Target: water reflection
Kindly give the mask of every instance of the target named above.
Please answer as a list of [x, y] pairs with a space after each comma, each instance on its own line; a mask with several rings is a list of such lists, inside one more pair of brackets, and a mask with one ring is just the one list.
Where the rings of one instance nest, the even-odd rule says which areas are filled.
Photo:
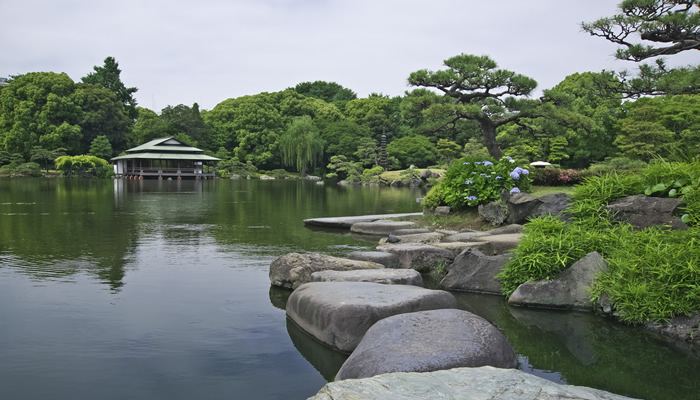
[[316, 340], [302, 330], [293, 322], [287, 317], [287, 331], [295, 347], [304, 358], [328, 381], [333, 381], [338, 371], [349, 356], [334, 350]]

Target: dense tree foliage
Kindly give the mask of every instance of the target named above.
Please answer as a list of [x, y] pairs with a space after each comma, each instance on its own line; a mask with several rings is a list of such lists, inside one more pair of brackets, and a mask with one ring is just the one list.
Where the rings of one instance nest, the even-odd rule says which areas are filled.
[[537, 85], [536, 81], [523, 75], [497, 68], [497, 63], [487, 56], [478, 56], [462, 54], [443, 61], [447, 69], [437, 71], [421, 70], [411, 73], [408, 79], [409, 85], [434, 88], [453, 101], [433, 103], [423, 112], [427, 115], [445, 120], [445, 125], [457, 123], [461, 118], [478, 122], [487, 149], [493, 157], [500, 159], [503, 154], [496, 140], [496, 128], [525, 117], [534, 116], [533, 109], [541, 103], [537, 100], [525, 99]]
[[[700, 51], [700, 4], [694, 0], [624, 0], [619, 5], [620, 13], [611, 17], [605, 17], [593, 22], [581, 24], [583, 30], [594, 36], [598, 36], [621, 46], [615, 54], [618, 59], [634, 61], [641, 61], [661, 56], [668, 56], [687, 51]], [[631, 97], [647, 95], [700, 93], [700, 70], [697, 65], [671, 69], [667, 69], [663, 59], [657, 59], [655, 65], [644, 64], [640, 67], [638, 75], [628, 79], [627, 71], [620, 74], [621, 80], [616, 90]]]
[[344, 87], [337, 83], [333, 82], [316, 81], [314, 82], [303, 82], [296, 85], [293, 90], [305, 96], [320, 99], [326, 102], [331, 103], [343, 104], [345, 102], [352, 100], [357, 99], [356, 93], [349, 89]]
[[289, 125], [286, 131], [280, 138], [280, 148], [284, 165], [295, 167], [304, 177], [308, 166], [315, 167], [318, 162], [322, 159], [324, 143], [320, 137], [318, 129], [309, 116], [302, 116], [294, 119]]
[[132, 95], [139, 90], [134, 87], [126, 87], [120, 77], [121, 71], [118, 63], [114, 57], [107, 57], [104, 61], [103, 67], [93, 66], [94, 71], [82, 78], [82, 82], [103, 87], [110, 90], [115, 93], [116, 97], [123, 106], [126, 114], [131, 120], [138, 117], [136, 109], [137, 102]]
[[162, 132], [159, 137], [186, 135], [185, 141], [194, 146], [204, 149], [210, 149], [211, 146], [209, 129], [204, 122], [198, 104], [195, 102], [191, 108], [181, 104], [176, 106], [168, 106], [161, 111], [160, 118]]
[[417, 167], [426, 167], [435, 163], [437, 156], [437, 150], [435, 146], [429, 139], [424, 136], [407, 136], [393, 141], [387, 145], [387, 155], [394, 157], [400, 162], [402, 168], [407, 168], [413, 165]]

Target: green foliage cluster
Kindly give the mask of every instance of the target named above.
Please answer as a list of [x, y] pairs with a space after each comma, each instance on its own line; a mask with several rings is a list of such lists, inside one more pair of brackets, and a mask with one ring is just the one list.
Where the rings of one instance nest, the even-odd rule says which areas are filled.
[[[658, 228], [635, 230], [630, 225], [616, 223], [613, 215], [603, 208], [607, 203], [626, 196], [640, 194], [653, 182], [673, 177], [677, 179], [690, 171], [698, 171], [697, 166], [674, 163], [660, 163], [648, 168], [643, 175], [609, 173], [587, 178], [575, 190], [572, 204], [567, 211], [572, 217], [571, 223], [566, 223], [553, 217], [537, 218], [526, 224], [524, 237], [515, 252], [515, 256], [496, 278], [501, 281], [503, 292], [508, 296], [521, 284], [529, 280], [551, 279], [588, 253], [597, 250], [609, 264], [608, 270], [596, 279], [591, 294], [593, 300], [608, 297], [622, 320], [631, 323], [666, 320], [676, 315], [687, 315], [700, 310], [700, 233], [696, 224], [686, 231], [668, 231]], [[694, 186], [683, 198], [689, 205], [686, 210], [690, 222], [697, 222], [700, 215], [700, 196]]]
[[112, 171], [109, 163], [101, 158], [89, 155], [84, 155], [70, 156], [66, 155], [57, 158], [55, 162], [56, 164], [56, 168], [61, 171], [66, 177], [70, 177], [81, 174], [90, 174], [96, 177], [101, 178], [109, 176]]
[[648, 164], [644, 161], [631, 159], [626, 157], [608, 157], [603, 161], [595, 162], [587, 169], [593, 173], [610, 172], [615, 171], [619, 172], [623, 170], [637, 170], [645, 168]]
[[445, 179], [440, 185], [444, 194], [444, 203], [456, 209], [462, 209], [488, 203], [499, 199], [502, 190], [527, 192], [531, 189], [529, 171], [514, 165], [509, 158], [505, 157], [498, 160], [492, 158], [486, 159], [471, 157], [466, 157], [452, 163], [445, 175]]

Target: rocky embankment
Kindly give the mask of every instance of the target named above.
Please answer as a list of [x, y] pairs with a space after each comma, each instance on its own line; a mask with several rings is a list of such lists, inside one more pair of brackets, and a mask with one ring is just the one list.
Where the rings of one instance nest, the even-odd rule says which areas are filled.
[[[511, 251], [517, 247], [522, 236], [522, 222], [531, 217], [551, 214], [567, 219], [562, 212], [568, 204], [568, 196], [559, 194], [537, 198], [522, 193], [509, 199], [506, 206], [494, 203], [480, 209], [483, 218], [495, 224], [511, 223], [488, 231], [465, 230], [460, 232], [424, 229], [409, 221], [393, 221], [389, 215], [304, 220], [307, 225], [350, 229], [353, 233], [376, 236], [379, 242], [376, 251], [353, 252], [342, 258], [324, 255], [289, 253], [271, 263], [269, 275], [273, 285], [294, 290], [287, 301], [286, 310], [289, 320], [317, 340], [336, 350], [351, 354], [336, 376], [336, 382], [326, 385], [313, 399], [368, 398], [416, 399], [429, 397], [462, 398], [543, 398], [620, 399], [625, 398], [594, 389], [556, 384], [514, 369], [517, 365], [514, 351], [501, 332], [479, 316], [457, 309], [455, 298], [449, 291], [465, 291], [501, 295], [499, 282], [494, 279], [511, 257]], [[554, 279], [522, 284], [508, 299], [510, 305], [584, 311], [610, 312], [608, 304], [591, 304], [588, 291], [593, 279], [608, 266], [598, 253], [590, 253]], [[693, 338], [700, 330], [700, 317], [677, 319], [668, 324], [653, 324], [650, 328], [682, 339]], [[651, 212], [658, 221], [674, 219], [672, 210], [662, 215], [660, 209], [669, 210], [669, 205], [654, 204], [650, 211], [629, 210], [629, 206], [617, 214], [639, 221], [648, 221], [643, 212]], [[424, 289], [423, 276], [440, 279], [439, 290]], [[417, 214], [401, 214], [402, 219]]]

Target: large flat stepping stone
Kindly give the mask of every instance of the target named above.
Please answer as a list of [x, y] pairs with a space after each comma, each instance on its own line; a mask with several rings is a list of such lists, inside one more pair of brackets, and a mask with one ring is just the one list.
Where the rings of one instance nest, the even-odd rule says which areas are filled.
[[445, 243], [456, 242], [470, 242], [474, 241], [473, 239], [477, 237], [486, 236], [491, 235], [487, 232], [472, 231], [470, 232], [462, 232], [454, 234], [444, 237], [441, 241]]
[[422, 277], [419, 272], [411, 269], [377, 269], [373, 270], [334, 271], [324, 271], [314, 272], [311, 276], [312, 282], [371, 282], [385, 284], [412, 285], [420, 287], [424, 286]]
[[403, 229], [399, 229], [392, 232], [390, 234], [394, 236], [401, 236], [417, 234], [431, 233], [432, 232], [428, 229], [422, 228], [407, 228]]
[[304, 283], [311, 282], [311, 276], [313, 272], [328, 270], [340, 270], [338, 271], [373, 269], [382, 269], [384, 266], [375, 262], [352, 260], [320, 254], [311, 254], [289, 253], [279, 257], [270, 264], [269, 277], [272, 285], [290, 289], [295, 289]]
[[342, 228], [347, 229], [356, 223], [363, 222], [370, 222], [382, 219], [419, 217], [423, 215], [422, 211], [421, 213], [412, 213], [390, 214], [356, 216], [319, 218], [305, 219], [304, 222], [307, 225], [334, 228]]
[[341, 368], [335, 380], [364, 378], [391, 372], [427, 372], [462, 367], [479, 367], [488, 365], [503, 368], [515, 368], [517, 364], [517, 357], [511, 345], [500, 331], [481, 317], [466, 311], [454, 309], [445, 309], [401, 314], [380, 320], [369, 329], [358, 346]]
[[397, 255], [390, 253], [378, 251], [355, 251], [357, 252], [352, 252], [347, 255], [347, 258], [352, 260], [367, 261], [378, 263], [383, 265], [387, 268], [399, 268], [399, 259]]
[[516, 369], [502, 369], [486, 366], [475, 368], [458, 368], [425, 373], [407, 372], [390, 373], [362, 379], [337, 381], [326, 384], [318, 393], [308, 400], [338, 400], [342, 399], [385, 400], [420, 400], [429, 399], [462, 400], [532, 400], [536, 399], [549, 400], [561, 399], [582, 400], [635, 400], [627, 397], [588, 387], [558, 384]]
[[353, 224], [350, 230], [354, 233], [377, 235], [388, 235], [392, 232], [401, 229], [406, 229], [419, 227], [416, 223], [408, 221], [400, 221], [379, 220], [371, 222], [360, 222]]
[[512, 305], [552, 308], [570, 309], [584, 311], [592, 311], [594, 307], [590, 300], [589, 289], [597, 275], [607, 269], [607, 264], [597, 252], [592, 252], [552, 279], [539, 281], [529, 281], [522, 284], [511, 294], [508, 303]]
[[455, 256], [453, 252], [449, 250], [427, 244], [415, 243], [397, 243], [399, 244], [384, 245], [378, 246], [377, 250], [396, 254], [399, 258], [399, 267], [414, 269], [420, 272], [428, 272], [441, 265], [446, 266], [450, 265], [453, 261]]
[[488, 256], [477, 250], [473, 249], [468, 249], [456, 257], [447, 274], [440, 284], [441, 289], [493, 294], [501, 294], [500, 286], [500, 282], [493, 278], [500, 273], [505, 265], [512, 257], [510, 254], [506, 254], [494, 256]]
[[302, 285], [291, 294], [286, 305], [287, 316], [303, 330], [318, 340], [337, 350], [348, 353], [354, 350], [369, 328], [378, 321], [390, 316], [410, 312], [449, 308], [455, 308], [457, 303], [453, 295], [445, 291], [424, 289], [416, 286], [398, 285], [386, 285], [377, 283], [357, 282], [313, 282]]
[[408, 235], [395, 236], [393, 239], [390, 235], [388, 238], [383, 238], [378, 242], [381, 244], [390, 244], [394, 240], [398, 239], [397, 243], [418, 243], [433, 244], [437, 243], [441, 241], [445, 235], [437, 232], [428, 232], [428, 233], [406, 234]]

